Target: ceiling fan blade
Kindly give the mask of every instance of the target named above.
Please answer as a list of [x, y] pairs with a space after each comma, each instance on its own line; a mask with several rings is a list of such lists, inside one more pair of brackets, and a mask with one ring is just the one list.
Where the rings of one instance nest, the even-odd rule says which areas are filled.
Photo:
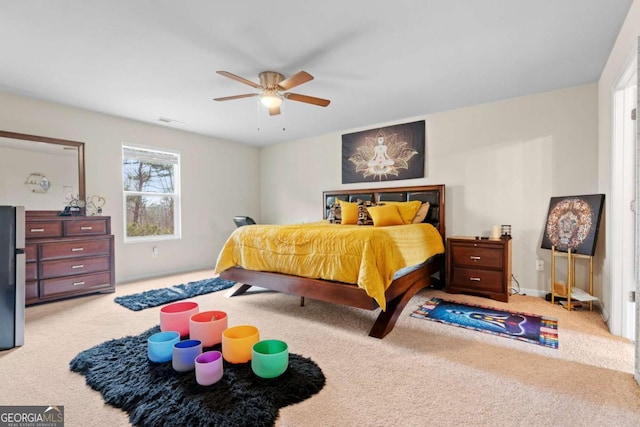
[[252, 97], [260, 95], [255, 93], [254, 93], [252, 94], [246, 94], [230, 96], [217, 98], [213, 99], [216, 101], [225, 101], [237, 99]]
[[217, 71], [217, 73], [224, 76], [232, 79], [242, 83], [246, 84], [255, 88], [260, 88], [260, 85], [254, 82], [226, 71]]
[[301, 102], [312, 104], [319, 106], [324, 107], [328, 106], [330, 104], [330, 100], [315, 97], [304, 95], [293, 93], [285, 93], [284, 96], [288, 99]]
[[280, 82], [278, 85], [281, 90], [288, 90], [292, 88], [307, 82], [314, 79], [314, 77], [305, 71], [301, 71]]
[[275, 107], [273, 107], [269, 108], [269, 115], [273, 116], [274, 115], [278, 115], [282, 112], [281, 111], [279, 106]]

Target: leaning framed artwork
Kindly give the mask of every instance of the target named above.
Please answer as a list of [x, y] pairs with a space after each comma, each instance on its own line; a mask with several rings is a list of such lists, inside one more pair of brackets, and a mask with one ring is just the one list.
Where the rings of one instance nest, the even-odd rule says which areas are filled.
[[424, 177], [425, 153], [425, 120], [363, 131], [342, 135], [342, 184], [351, 183], [410, 179]]
[[596, 244], [604, 203], [604, 194], [558, 197], [551, 197], [541, 248], [546, 249], [551, 249], [553, 245], [558, 251], [568, 252], [569, 248], [573, 253], [594, 256]]

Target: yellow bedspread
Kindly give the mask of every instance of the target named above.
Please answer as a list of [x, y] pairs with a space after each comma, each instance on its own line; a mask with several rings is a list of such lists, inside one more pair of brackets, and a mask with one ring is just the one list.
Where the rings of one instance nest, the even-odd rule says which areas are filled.
[[422, 263], [432, 256], [444, 252], [442, 239], [437, 229], [427, 223], [382, 227], [330, 224], [326, 220], [313, 223], [288, 225], [253, 225], [237, 228], [228, 239], [218, 257], [216, 268], [217, 273], [236, 266], [249, 270], [275, 272], [311, 278], [317, 278], [354, 284], [365, 290], [384, 310], [386, 306], [385, 291], [393, 280], [394, 273], [400, 269]]

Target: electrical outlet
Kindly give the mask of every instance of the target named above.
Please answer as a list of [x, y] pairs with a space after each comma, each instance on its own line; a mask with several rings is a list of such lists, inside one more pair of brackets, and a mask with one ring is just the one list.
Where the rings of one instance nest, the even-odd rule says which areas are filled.
[[536, 270], [539, 271], [544, 271], [544, 261], [540, 259], [537, 259], [536, 262]]
[[154, 258], [158, 256], [159, 252], [159, 251], [158, 247], [155, 247], [155, 245], [152, 249], [152, 257], [154, 257]]

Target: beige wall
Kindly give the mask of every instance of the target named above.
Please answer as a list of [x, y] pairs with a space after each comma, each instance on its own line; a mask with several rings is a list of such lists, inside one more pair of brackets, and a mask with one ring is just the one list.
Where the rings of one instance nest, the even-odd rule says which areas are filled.
[[[391, 181], [376, 186], [446, 184], [447, 212], [447, 235], [488, 235], [493, 224], [511, 224], [513, 231], [513, 272], [524, 292], [544, 295], [550, 288], [550, 252], [539, 248], [551, 196], [596, 193], [598, 188], [597, 173], [598, 160], [597, 129], [597, 85], [591, 84], [571, 88], [419, 117], [412, 117], [400, 122], [372, 124], [370, 128], [424, 119], [426, 123], [426, 151], [425, 178], [405, 181]], [[322, 216], [322, 190], [371, 187], [366, 184], [341, 185], [341, 134], [364, 129], [348, 129], [344, 132], [261, 148], [261, 190], [262, 218], [264, 222], [285, 223], [319, 220]], [[534, 270], [537, 257], [546, 261], [546, 271], [541, 273]]]
[[[634, 1], [627, 16], [598, 82], [598, 191], [607, 194], [605, 212], [612, 212], [616, 209], [611, 206], [612, 172], [612, 122], [613, 110], [612, 106], [613, 88], [624, 69], [631, 55], [637, 55], [637, 44], [640, 33], [640, 2]], [[601, 280], [603, 291], [602, 295], [603, 317], [608, 320], [609, 327], [612, 333], [619, 335], [623, 333], [624, 312], [627, 298], [622, 293], [622, 285], [618, 283], [612, 283], [612, 262], [611, 258], [613, 241], [612, 233], [606, 233], [604, 255], [602, 259], [602, 273]], [[612, 228], [612, 215], [607, 215], [605, 224], [607, 231]]]
[[[0, 92], [0, 129], [10, 131], [85, 142], [87, 195], [100, 195], [105, 197], [104, 215], [111, 216], [113, 233], [116, 237], [116, 275], [118, 283], [142, 277], [156, 276], [168, 273], [213, 267], [218, 253], [227, 237], [235, 227], [232, 220], [233, 215], [245, 214], [259, 218], [259, 153], [258, 149], [168, 128], [91, 112]], [[180, 151], [181, 155], [182, 221], [182, 239], [149, 243], [123, 243], [123, 220], [121, 146], [123, 142]], [[152, 258], [152, 246], [159, 247], [159, 257]], [[9, 202], [0, 198], [0, 205]]]

